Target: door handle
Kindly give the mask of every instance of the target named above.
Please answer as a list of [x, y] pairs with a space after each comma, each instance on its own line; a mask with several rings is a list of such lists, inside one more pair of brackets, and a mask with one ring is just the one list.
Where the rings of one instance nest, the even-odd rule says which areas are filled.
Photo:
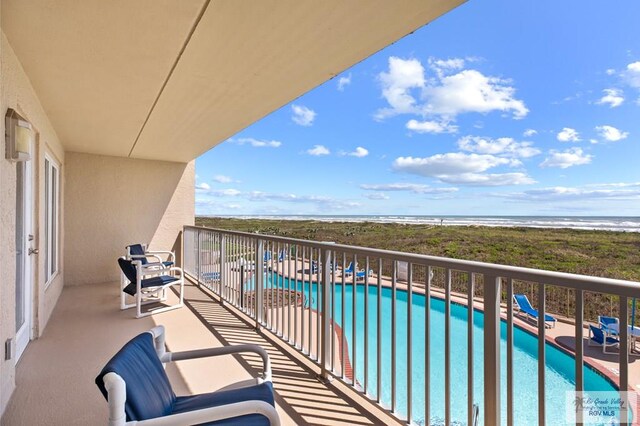
[[35, 255], [39, 254], [39, 249], [37, 249], [29, 248], [28, 251], [28, 255], [37, 254]]

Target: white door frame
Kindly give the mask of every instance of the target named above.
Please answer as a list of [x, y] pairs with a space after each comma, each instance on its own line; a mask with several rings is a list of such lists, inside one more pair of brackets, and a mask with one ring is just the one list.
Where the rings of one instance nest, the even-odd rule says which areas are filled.
[[[15, 347], [16, 363], [20, 359], [32, 337], [33, 313], [34, 301], [35, 255], [38, 251], [34, 247], [35, 242], [34, 211], [34, 169], [33, 164], [35, 159], [15, 164], [22, 169], [21, 177], [16, 173], [17, 178], [16, 183], [17, 191], [21, 185], [23, 198], [21, 205], [16, 204], [16, 261], [16, 328]], [[17, 323], [19, 308], [22, 308], [23, 322], [20, 327]], [[22, 286], [22, 300], [18, 300], [18, 286]], [[21, 238], [18, 237], [18, 232], [22, 234]]]

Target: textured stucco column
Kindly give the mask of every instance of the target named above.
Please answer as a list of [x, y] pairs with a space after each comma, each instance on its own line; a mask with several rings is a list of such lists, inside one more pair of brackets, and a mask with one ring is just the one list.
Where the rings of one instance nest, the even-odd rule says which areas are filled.
[[139, 243], [149, 243], [152, 250], [178, 250], [182, 227], [194, 223], [195, 207], [195, 161], [183, 163], [144, 160], [66, 152], [65, 229], [66, 242], [64, 255], [65, 285], [74, 285], [115, 281], [119, 279], [117, 258], [123, 255], [126, 244]]

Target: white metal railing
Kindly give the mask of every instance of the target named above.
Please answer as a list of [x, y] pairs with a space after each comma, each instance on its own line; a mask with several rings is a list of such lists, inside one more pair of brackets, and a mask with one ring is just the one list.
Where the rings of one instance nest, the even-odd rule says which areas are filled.
[[[452, 305], [473, 306], [474, 297], [482, 292], [484, 316], [482, 338], [484, 403], [479, 408], [485, 425], [499, 425], [501, 421], [501, 363], [500, 350], [501, 320], [506, 321], [506, 424], [514, 425], [514, 287], [520, 283], [537, 285], [538, 310], [545, 316], [545, 286], [558, 286], [575, 291], [575, 342], [582, 342], [584, 335], [584, 292], [600, 293], [618, 298], [620, 321], [619, 390], [629, 390], [628, 326], [629, 300], [640, 295], [640, 283], [633, 282], [358, 247], [191, 226], [185, 226], [183, 236], [183, 270], [197, 282], [253, 319], [256, 326], [266, 328], [319, 365], [323, 378], [337, 378], [388, 410], [402, 421], [426, 423], [432, 422], [431, 403], [433, 394], [431, 354], [435, 344], [444, 346], [444, 425], [458, 422], [472, 424], [478, 395], [474, 388], [479, 378], [474, 373], [474, 309], [466, 309], [467, 383], [466, 418], [452, 415], [452, 397], [459, 408], [460, 395], [452, 395], [452, 357], [460, 357], [459, 353], [452, 354]], [[545, 399], [546, 326], [544, 321], [537, 321], [537, 370], [538, 424], [544, 425], [547, 409]], [[577, 344], [575, 352], [575, 391], [584, 391], [584, 353], [582, 344]], [[435, 299], [444, 302], [444, 333], [434, 335], [431, 309]], [[424, 314], [416, 314], [413, 300], [418, 295], [424, 295]], [[424, 355], [415, 352], [413, 345], [424, 338]], [[628, 412], [620, 410], [620, 424], [627, 424]], [[466, 291], [452, 292], [452, 283]], [[576, 411], [576, 424], [581, 424], [580, 410]], [[501, 311], [501, 302], [506, 302], [506, 312]]]

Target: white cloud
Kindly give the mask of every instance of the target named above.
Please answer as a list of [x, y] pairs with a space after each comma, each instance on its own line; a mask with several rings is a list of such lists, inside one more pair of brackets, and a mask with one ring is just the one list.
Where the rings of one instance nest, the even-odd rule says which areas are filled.
[[538, 132], [536, 130], [532, 129], [527, 129], [523, 132], [523, 136], [526, 137], [530, 137], [536, 135]]
[[581, 140], [579, 136], [579, 134], [575, 129], [566, 127], [562, 129], [562, 131], [557, 134], [557, 139], [562, 142], [577, 142]]
[[585, 154], [581, 148], [574, 147], [564, 151], [550, 150], [549, 155], [540, 165], [542, 167], [558, 167], [564, 169], [574, 166], [587, 164], [591, 163], [593, 156], [588, 154]]
[[630, 189], [609, 189], [610, 184], [602, 184], [600, 185], [587, 185], [583, 187], [550, 187], [530, 190], [514, 193], [497, 193], [492, 195], [498, 197], [517, 200], [537, 202], [585, 200], [635, 200], [640, 199], [640, 186], [634, 185], [627, 185], [633, 187]]
[[292, 119], [295, 123], [304, 126], [311, 126], [313, 123], [317, 114], [316, 112], [306, 107], [301, 105], [297, 105], [293, 104], [292, 107], [292, 113], [293, 111]]
[[314, 145], [314, 147], [310, 149], [306, 150], [307, 154], [314, 156], [321, 156], [328, 155], [330, 154], [330, 150], [324, 146], [322, 145]]
[[[245, 199], [252, 202], [282, 202], [298, 204], [308, 204], [325, 209], [341, 210], [357, 208], [362, 204], [352, 200], [342, 200], [327, 196], [317, 195], [300, 195], [289, 193], [271, 193], [260, 191], [248, 191], [244, 192], [234, 189], [222, 189], [218, 190], [210, 190], [205, 195], [217, 198], [233, 197]], [[214, 199], [206, 199], [200, 198], [196, 200], [197, 205], [207, 206], [221, 204]], [[232, 204], [227, 204], [227, 206], [232, 206]]]
[[210, 190], [210, 185], [209, 185], [206, 183], [200, 183], [195, 185], [195, 189], [201, 191], [206, 191]]
[[[389, 57], [389, 71], [380, 73], [378, 77], [382, 87], [382, 95], [388, 103], [389, 107], [378, 110], [375, 115], [376, 120], [400, 114], [413, 114], [421, 116], [423, 120], [429, 117], [439, 117], [437, 121], [429, 120], [424, 121], [427, 133], [439, 128], [433, 124], [454, 121], [457, 115], [470, 112], [486, 114], [495, 111], [512, 114], [513, 118], [520, 119], [527, 115], [528, 111], [523, 101], [515, 98], [515, 90], [508, 80], [490, 76], [486, 76], [479, 71], [471, 69], [464, 69], [465, 60], [458, 58], [444, 60], [429, 58], [429, 66], [436, 76], [428, 79], [425, 76], [425, 68], [419, 60]], [[418, 121], [414, 120], [413, 126], [417, 128]]]
[[350, 152], [345, 155], [353, 156], [356, 157], [361, 158], [365, 157], [369, 155], [369, 151], [366, 148], [358, 146], [353, 152]]
[[513, 118], [520, 119], [527, 115], [528, 110], [522, 101], [514, 98], [515, 89], [508, 85], [509, 81], [494, 77], [486, 76], [477, 70], [467, 69], [453, 75], [444, 76], [436, 85], [426, 87], [423, 93], [426, 103], [424, 108], [426, 113], [450, 117], [454, 117], [459, 114], [468, 112], [487, 113], [494, 111], [500, 111], [513, 114]]
[[611, 142], [615, 142], [627, 138], [629, 134], [628, 132], [624, 132], [612, 126], [606, 125], [598, 126], [594, 129], [599, 133], [600, 137], [607, 141]]
[[392, 183], [390, 184], [361, 184], [359, 188], [370, 191], [406, 191], [421, 194], [438, 194], [449, 193], [458, 191], [458, 188], [453, 187], [439, 188], [435, 188], [424, 184], [406, 183]]
[[611, 69], [611, 68], [605, 71], [606, 74], [612, 76], [610, 75], [614, 75], [616, 73], [615, 69]]
[[339, 77], [337, 84], [337, 88], [339, 91], [343, 91], [346, 86], [351, 84], [351, 79], [352, 77], [350, 72], [347, 76], [343, 76]]
[[443, 59], [429, 58], [428, 62], [431, 69], [432, 69], [439, 75], [444, 75], [445, 73], [464, 68], [465, 64], [465, 60], [461, 58], [452, 58], [444, 60]]
[[540, 154], [540, 150], [532, 146], [533, 142], [518, 142], [511, 138], [504, 137], [495, 139], [472, 136], [466, 136], [459, 139], [457, 143], [460, 150], [481, 154], [500, 155], [517, 158], [528, 158]]
[[375, 193], [366, 194], [365, 197], [370, 199], [373, 200], [388, 200], [390, 197], [385, 194], [381, 192], [373, 192]]
[[394, 115], [406, 113], [417, 113], [418, 111], [416, 99], [410, 94], [411, 89], [422, 88], [425, 86], [424, 68], [419, 60], [413, 59], [406, 60], [396, 57], [389, 57], [389, 71], [380, 73], [378, 78], [382, 86], [382, 95], [387, 101], [391, 107], [379, 110], [375, 117], [379, 118], [383, 118]]
[[420, 133], [434, 133], [438, 134], [443, 133], [457, 133], [458, 129], [458, 126], [450, 124], [449, 122], [443, 121], [418, 121], [414, 119], [410, 119], [406, 124], [406, 128], [415, 132]]
[[534, 183], [535, 181], [524, 173], [483, 173], [489, 169], [499, 166], [505, 166], [514, 167], [523, 165], [519, 160], [487, 155], [456, 153], [446, 153], [424, 158], [400, 157], [394, 161], [393, 168], [397, 171], [428, 177], [433, 177], [443, 182], [455, 184], [463, 184], [481, 186], [513, 185]]
[[609, 105], [610, 108], [614, 108], [620, 106], [624, 102], [624, 98], [622, 90], [613, 88], [603, 89], [604, 96], [599, 99], [596, 103], [604, 105]]
[[216, 196], [221, 196], [236, 197], [242, 194], [242, 192], [236, 189], [215, 189], [217, 190], [212, 190], [208, 191], [208, 194]]
[[628, 64], [625, 70], [621, 73], [624, 81], [630, 86], [635, 88], [640, 89], [640, 61]]
[[248, 144], [254, 147], [265, 147], [278, 148], [283, 144], [279, 141], [273, 140], [263, 140], [252, 138], [240, 138], [235, 140], [230, 140], [237, 144], [242, 145]]
[[214, 181], [220, 183], [231, 183], [235, 181], [231, 178], [231, 177], [223, 175], [216, 175], [211, 179]]

